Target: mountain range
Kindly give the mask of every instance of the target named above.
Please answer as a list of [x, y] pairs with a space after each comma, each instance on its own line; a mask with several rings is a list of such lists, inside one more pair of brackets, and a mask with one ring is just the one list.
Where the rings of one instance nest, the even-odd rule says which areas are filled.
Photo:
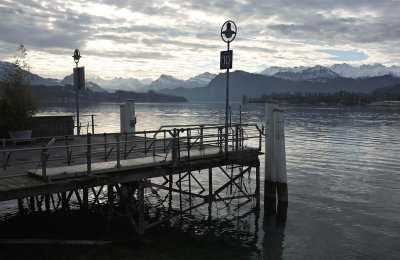
[[[359, 78], [380, 76], [387, 75], [391, 75], [400, 76], [400, 66], [393, 66], [387, 67], [383, 65], [378, 63], [371, 65], [362, 65], [358, 67], [355, 67], [345, 63], [341, 64], [335, 64], [329, 67], [323, 67], [324, 68], [328, 69], [342, 77], [349, 78]], [[282, 67], [272, 66], [262, 71], [261, 74], [271, 76], [279, 76], [278, 72], [279, 73], [285, 72], [296, 73], [301, 73], [312, 67], [301, 66], [299, 67]], [[318, 65], [311, 68], [321, 67], [323, 66]]]
[[[381, 64], [367, 65], [356, 67], [343, 63], [326, 67], [318, 65], [313, 67], [302, 66], [298, 67], [270, 67], [259, 73], [250, 73], [243, 71], [235, 71], [230, 74], [231, 96], [233, 101], [240, 101], [243, 95], [250, 97], [255, 97], [265, 94], [288, 92], [333, 92], [343, 90], [354, 92], [369, 92], [378, 88], [389, 87], [400, 83], [400, 66], [387, 67]], [[119, 90], [142, 92], [152, 91], [182, 96], [190, 100], [218, 101], [224, 99], [226, 74], [222, 73], [217, 75], [206, 72], [186, 80], [178, 79], [172, 76], [163, 74], [157, 79], [153, 81], [149, 79], [140, 80], [133, 78], [117, 78], [110, 80], [105, 80], [98, 77], [86, 79], [86, 86], [94, 92], [112, 92]], [[72, 75], [68, 75], [62, 80], [41, 77], [31, 73], [33, 85], [57, 86], [72, 85]], [[0, 80], [5, 69], [12, 63], [0, 62]]]
[[[294, 80], [240, 71], [235, 71], [230, 74], [230, 100], [238, 102], [241, 101], [244, 95], [251, 98], [259, 97], [264, 94], [269, 95], [275, 93], [315, 92], [328, 93], [332, 93], [342, 91], [367, 93], [379, 88], [390, 87], [400, 84], [400, 77], [396, 77], [392, 75], [387, 75], [365, 78], [350, 78], [338, 77], [322, 78], [314, 77], [309, 80]], [[221, 101], [225, 100], [226, 82], [226, 73], [220, 73], [206, 87], [190, 89], [186, 88], [166, 89], [162, 89], [160, 93], [182, 96], [191, 101]]]

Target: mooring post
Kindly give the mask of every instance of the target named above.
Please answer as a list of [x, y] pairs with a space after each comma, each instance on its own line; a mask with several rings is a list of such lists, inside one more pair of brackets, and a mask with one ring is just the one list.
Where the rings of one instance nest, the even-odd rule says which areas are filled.
[[286, 164], [285, 144], [284, 127], [284, 111], [280, 109], [274, 109], [275, 129], [275, 142], [276, 164], [276, 174], [278, 201], [278, 207], [287, 207], [288, 201], [287, 173]]
[[125, 124], [125, 128], [124, 132], [133, 133], [135, 132], [136, 119], [135, 112], [135, 100], [133, 99], [127, 99], [123, 102], [125, 102], [125, 108], [124, 113], [125, 121], [124, 126]]
[[265, 136], [266, 134], [265, 143], [265, 167], [264, 190], [264, 201], [265, 213], [275, 213], [276, 207], [276, 178], [275, 155], [275, 150], [274, 146], [275, 144], [274, 111], [277, 107], [277, 103], [273, 101], [267, 101], [265, 105], [265, 121], [266, 125]]

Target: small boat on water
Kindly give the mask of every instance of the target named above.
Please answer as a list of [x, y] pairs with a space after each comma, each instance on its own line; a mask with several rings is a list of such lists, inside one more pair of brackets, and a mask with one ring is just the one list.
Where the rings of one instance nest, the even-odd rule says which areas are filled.
[[379, 101], [377, 102], [373, 102], [368, 105], [371, 106], [378, 106], [395, 107], [399, 107], [400, 109], [400, 101]]

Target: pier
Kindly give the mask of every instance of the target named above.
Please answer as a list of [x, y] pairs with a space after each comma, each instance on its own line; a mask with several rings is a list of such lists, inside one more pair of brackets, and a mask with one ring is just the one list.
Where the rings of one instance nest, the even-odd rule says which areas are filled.
[[[19, 205], [26, 202], [29, 207], [47, 210], [59, 210], [67, 212], [72, 209], [87, 211], [99, 205], [108, 204], [108, 218], [111, 222], [116, 214], [124, 215], [129, 219], [138, 234], [142, 234], [148, 229], [177, 216], [191, 212], [200, 207], [207, 207], [210, 215], [213, 203], [236, 200], [241, 200], [241, 204], [251, 203], [255, 208], [260, 206], [260, 166], [259, 157], [263, 136], [263, 129], [256, 125], [238, 124], [228, 126], [228, 151], [224, 151], [225, 139], [225, 125], [186, 125], [164, 126], [157, 130], [128, 133], [113, 133], [76, 135], [17, 140], [3, 140], [0, 151], [0, 201], [15, 200]], [[245, 174], [256, 180], [251, 187], [243, 181]], [[166, 212], [161, 212], [157, 207], [166, 204]], [[215, 181], [218, 173], [218, 182]]]

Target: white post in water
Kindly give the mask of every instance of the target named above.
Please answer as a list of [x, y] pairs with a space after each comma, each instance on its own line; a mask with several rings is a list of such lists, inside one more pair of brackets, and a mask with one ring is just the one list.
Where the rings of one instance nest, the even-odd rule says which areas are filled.
[[120, 133], [124, 133], [125, 131], [125, 104], [121, 104], [120, 107]]
[[280, 109], [274, 109], [274, 117], [275, 123], [274, 121], [275, 133], [275, 156], [276, 176], [276, 180], [278, 199], [278, 211], [279, 213], [279, 208], [283, 206], [284, 209], [288, 204], [288, 199], [287, 176], [286, 161], [285, 146], [284, 123], [284, 111]]
[[265, 121], [266, 125], [265, 140], [265, 167], [264, 190], [264, 203], [266, 211], [269, 209], [275, 211], [276, 207], [276, 182], [275, 151], [275, 131], [274, 122], [275, 124], [274, 115], [274, 111], [277, 107], [277, 103], [273, 101], [267, 101], [265, 105]]
[[125, 101], [125, 126], [126, 132], [130, 133], [134, 133], [135, 131], [136, 120], [135, 113], [135, 100], [133, 99], [128, 99], [126, 100]]
[[126, 99], [123, 104], [120, 105], [120, 132], [123, 133], [127, 132], [128, 133], [134, 133], [135, 131], [136, 120], [135, 111], [135, 100], [131, 99]]

